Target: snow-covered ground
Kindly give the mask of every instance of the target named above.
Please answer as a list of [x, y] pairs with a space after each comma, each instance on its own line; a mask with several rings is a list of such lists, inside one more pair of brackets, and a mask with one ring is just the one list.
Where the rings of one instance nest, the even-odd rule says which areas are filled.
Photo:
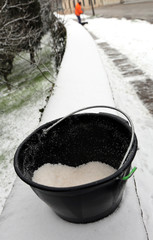
[[[141, 100], [138, 97], [130, 81], [135, 81], [142, 78], [133, 77], [125, 78], [101, 48], [99, 52], [101, 55], [110, 83], [116, 106], [117, 107], [123, 110], [131, 117], [135, 127], [135, 131], [138, 138], [139, 148], [135, 159], [132, 165], [136, 165], [138, 169], [135, 174], [135, 179], [139, 196], [145, 224], [151, 240], [153, 237], [153, 232], [152, 228], [153, 218], [153, 190], [152, 186], [153, 180], [153, 160], [152, 162], [153, 150], [152, 146], [153, 140], [153, 116], [151, 116]], [[148, 76], [153, 80], [153, 71], [152, 73], [153, 65], [153, 25], [147, 22], [137, 20], [133, 21], [124, 19], [121, 20], [117, 19], [105, 19], [102, 18], [98, 19], [88, 20], [89, 24], [85, 27], [96, 36], [98, 45], [101, 42], [107, 42], [111, 46], [130, 59], [131, 62], [144, 72]]]
[[[47, 81], [41, 76], [40, 72], [36, 69], [31, 67], [30, 63], [19, 57], [14, 64], [14, 69], [12, 74], [14, 79], [12, 90], [8, 92], [7, 88], [3, 88], [0, 94], [0, 103], [2, 108], [0, 110], [0, 127], [1, 131], [0, 136], [0, 195], [0, 215], [6, 200], [10, 192], [14, 182], [16, 175], [14, 171], [13, 163], [13, 159], [17, 146], [23, 141], [25, 137], [33, 131], [38, 125], [41, 114], [38, 109], [42, 109], [46, 104], [46, 98], [50, 93], [51, 87], [51, 83]], [[50, 49], [49, 42], [50, 44], [50, 35], [46, 34], [42, 39], [41, 46], [42, 51], [45, 56], [44, 59], [48, 50], [47, 45]], [[24, 53], [22, 57], [29, 59], [29, 53]], [[19, 79], [16, 72], [20, 75], [20, 83], [15, 78]], [[39, 60], [40, 62], [40, 55]]]
[[[2, 115], [1, 113], [1, 123], [0, 125], [2, 130], [0, 138], [1, 149], [0, 152], [2, 159], [0, 163], [0, 214], [4, 206], [6, 200], [9, 194], [16, 176], [13, 166], [13, 159], [17, 146], [23, 141], [25, 137], [29, 134], [38, 126], [40, 115], [39, 109], [43, 108], [45, 104], [45, 102], [47, 91], [45, 91], [45, 86], [43, 86], [44, 92], [40, 90], [41, 97], [37, 98], [37, 100], [33, 98], [29, 103], [25, 104], [25, 106], [20, 109], [15, 110], [8, 114], [3, 113]], [[35, 98], [37, 96], [38, 92], [34, 94]], [[47, 88], [49, 86], [46, 86], [46, 90]]]
[[107, 19], [99, 18], [101, 19], [88, 20], [89, 24], [85, 26], [87, 27], [86, 28], [92, 31], [99, 39], [99, 41], [104, 42], [104, 41], [108, 43], [113, 47], [120, 51], [120, 52], [124, 54], [135, 64], [141, 69], [147, 73], [152, 79], [153, 77], [153, 73], [152, 69], [153, 65], [153, 43], [152, 45], [153, 37], [153, 25], [147, 22], [138, 20], [132, 20], [121, 19], [123, 20], [115, 19]]
[[[135, 174], [134, 178], [138, 193], [144, 222], [146, 229], [150, 236], [150, 238], [153, 238], [152, 222], [153, 222], [153, 190], [152, 186], [153, 178], [153, 164], [152, 160], [153, 152], [152, 144], [153, 140], [153, 117], [149, 112], [137, 95], [132, 82], [142, 80], [143, 82], [146, 76], [153, 80], [153, 74], [152, 70], [153, 66], [153, 25], [147, 22], [138, 20], [132, 20], [109, 18], [111, 19], [99, 18], [91, 19], [87, 18], [88, 24], [84, 26], [88, 31], [96, 37], [96, 41], [100, 56], [105, 68], [109, 81], [116, 107], [121, 109], [127, 113], [131, 118], [134, 124], [139, 145], [139, 149], [132, 166], [136, 165], [138, 169]], [[137, 67], [139, 69], [143, 71], [144, 75], [127, 77], [123, 76], [122, 74], [114, 64], [112, 60], [107, 56], [103, 49], [99, 47], [101, 43], [106, 43], [128, 58], [130, 63]], [[67, 22], [69, 18], [76, 20], [76, 18], [74, 14], [65, 17], [65, 21]], [[87, 16], [83, 15], [82, 19], [84, 22]], [[90, 63], [86, 62], [87, 66]], [[144, 87], [144, 92], [146, 91]], [[96, 92], [92, 94], [96, 94]]]
[[[128, 59], [136, 65], [151, 78], [153, 77], [152, 69], [153, 57], [153, 48], [151, 44], [153, 41], [153, 25], [143, 21], [133, 21], [122, 19], [121, 20], [113, 19], [96, 18], [94, 19], [88, 19], [88, 24], [84, 27], [97, 37], [96, 41], [100, 56], [105, 68], [116, 107], [120, 108], [130, 116], [134, 124], [135, 130], [139, 144], [139, 149], [133, 163], [138, 168], [134, 176], [134, 180], [137, 191], [141, 212], [141, 216], [144, 222], [144, 227], [146, 231], [146, 238], [140, 238], [143, 239], [153, 239], [153, 232], [152, 228], [153, 216], [153, 190], [152, 186], [153, 178], [153, 165], [152, 161], [153, 151], [152, 145], [153, 139], [153, 118], [137, 95], [131, 82], [135, 80], [134, 77], [125, 78], [116, 67], [112, 61], [100, 47], [98, 47], [100, 42], [106, 42], [111, 46], [128, 57]], [[84, 59], [84, 54], [89, 54], [76, 47], [76, 59], [74, 57], [73, 61], [76, 61], [76, 73], [71, 72], [75, 70], [68, 67], [65, 61], [67, 76], [74, 76], [77, 82], [77, 78], [75, 75], [79, 72], [78, 68], [87, 68], [86, 78], [83, 79], [82, 86], [79, 81], [76, 91], [80, 93], [81, 98], [83, 93], [82, 87], [88, 89], [88, 79], [90, 72], [90, 66], [91, 58], [85, 58], [84, 66], [79, 66], [79, 57]], [[76, 227], [65, 223], [56, 221], [60, 227], [59, 231], [62, 237], [67, 236], [65, 230], [63, 233], [63, 226], [67, 229], [73, 229], [76, 233], [76, 228], [79, 230], [80, 238], [82, 239], [81, 233], [83, 233], [84, 239], [89, 239], [87, 232], [94, 233], [93, 238], [98, 230], [100, 234], [101, 222], [98, 222], [100, 228], [98, 229], [96, 224], [82, 228], [81, 226]], [[68, 106], [68, 108], [59, 108], [57, 112], [55, 111], [56, 107], [56, 101], [54, 101], [54, 111], [52, 118], [61, 116], [67, 112], [67, 114], [78, 107], [78, 102], [75, 102], [75, 92], [66, 92], [66, 96], [70, 97], [65, 102]], [[70, 83], [70, 90], [74, 82], [72, 78], [72, 84], [69, 78], [65, 79], [66, 84], [63, 88], [62, 82], [58, 82], [57, 83], [57, 93], [62, 94], [66, 88], [68, 89]], [[101, 88], [95, 92], [93, 86], [92, 97], [92, 101], [94, 101], [101, 90]], [[136, 200], [131, 198], [131, 211], [133, 211], [136, 204], [132, 205], [132, 200], [134, 204]], [[132, 240], [134, 240], [135, 233], [133, 232], [126, 236], [126, 240], [130, 235]], [[126, 212], [124, 212], [125, 216], [121, 214], [119, 220], [124, 221], [124, 217], [126, 217]], [[120, 238], [113, 238], [116, 239], [124, 239], [124, 233], [122, 230]], [[86, 99], [86, 104], [90, 105], [90, 97]], [[71, 96], [74, 104], [72, 106], [69, 102]], [[64, 77], [64, 71], [63, 68], [60, 77], [61, 81], [62, 81], [62, 73]], [[78, 32], [78, 41], [81, 41], [80, 36], [81, 38], [80, 32]], [[55, 91], [54, 100], [61, 97], [57, 96]], [[91, 44], [87, 37], [86, 45]], [[130, 188], [128, 188], [126, 194], [130, 194]], [[58, 240], [59, 239], [55, 228], [55, 234]], [[112, 234], [109, 228], [110, 238], [111, 240]], [[96, 72], [95, 73], [95, 78], [99, 78]], [[74, 18], [74, 14], [67, 18]], [[111, 225], [113, 217], [109, 220]], [[71, 27], [72, 32], [80, 28], [75, 28], [73, 31]], [[69, 50], [72, 43], [69, 42]], [[50, 113], [48, 116], [48, 120], [50, 120]], [[67, 20], [65, 16], [65, 21], [69, 24]], [[82, 36], [86, 39], [86, 34]], [[139, 228], [134, 230], [139, 232]], [[47, 120], [47, 114], [44, 119]], [[106, 218], [103, 223], [107, 222]], [[96, 66], [97, 62], [94, 62], [95, 66]], [[133, 219], [129, 219], [130, 223]], [[73, 239], [77, 239], [75, 235]], [[71, 52], [68, 56], [71, 57]], [[49, 111], [46, 107], [46, 112]], [[73, 40], [77, 42], [75, 38]]]

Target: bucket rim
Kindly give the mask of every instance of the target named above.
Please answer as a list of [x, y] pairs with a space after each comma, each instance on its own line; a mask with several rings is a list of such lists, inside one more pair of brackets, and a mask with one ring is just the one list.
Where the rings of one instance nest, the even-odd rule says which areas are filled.
[[[105, 184], [111, 181], [119, 180], [121, 181], [122, 176], [127, 168], [130, 166], [133, 160], [137, 150], [137, 139], [135, 133], [134, 134], [134, 139], [133, 144], [135, 147], [135, 149], [129, 153], [126, 160], [120, 168], [115, 171], [116, 172], [112, 174], [107, 177], [91, 182], [84, 184], [68, 187], [56, 187], [48, 186], [41, 184], [35, 182], [31, 180], [24, 177], [18, 166], [18, 158], [20, 151], [20, 150], [27, 140], [29, 140], [31, 137], [33, 135], [44, 128], [48, 126], [50, 126], [51, 123], [54, 124], [54, 122], [58, 121], [58, 119], [55, 119], [55, 120], [48, 122], [42, 125], [35, 130], [27, 137], [22, 142], [17, 149], [14, 156], [14, 167], [15, 171], [20, 178], [26, 183], [33, 188], [36, 188], [44, 191], [60, 192], [58, 193], [63, 192], [83, 190], [91, 187], [100, 185], [101, 184]], [[122, 118], [111, 113], [104, 113], [98, 112], [100, 113], [88, 113], [78, 114], [76, 115], [91, 114], [98, 114], [111, 115], [122, 119]], [[133, 157], [129, 157], [132, 155], [134, 155]]]
[[24, 177], [21, 173], [19, 169], [14, 165], [15, 166], [15, 170], [18, 176], [21, 179], [32, 188], [36, 188], [40, 190], [47, 191], [62, 193], [63, 192], [69, 192], [87, 189], [91, 187], [98, 186], [100, 185], [110, 183], [108, 182], [119, 180], [117, 181], [122, 181], [122, 177], [120, 177], [129, 166], [130, 166], [133, 159], [125, 166], [125, 164], [119, 169], [115, 171], [115, 173], [105, 178], [94, 181], [84, 184], [68, 187], [56, 187], [48, 186], [41, 184], [35, 182]]

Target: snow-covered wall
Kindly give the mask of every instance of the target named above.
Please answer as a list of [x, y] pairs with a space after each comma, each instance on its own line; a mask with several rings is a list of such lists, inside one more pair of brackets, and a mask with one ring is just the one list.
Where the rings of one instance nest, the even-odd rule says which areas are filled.
[[[57, 240], [79, 240], [92, 239], [99, 240], [103, 239], [108, 240], [123, 240], [134, 240], [136, 239], [143, 240], [147, 239], [143, 224], [141, 217], [141, 213], [135, 191], [135, 187], [132, 179], [129, 180], [127, 184], [123, 199], [118, 209], [108, 217], [94, 223], [86, 224], [75, 224], [69, 223], [59, 218], [46, 204], [42, 202], [30, 188], [30, 187], [17, 178], [13, 189], [6, 204], [0, 219], [0, 239], [5, 240], [48, 240], [52, 239]], [[111, 93], [107, 76], [102, 63], [95, 44], [93, 40], [86, 30], [82, 26], [77, 23], [69, 20], [66, 25], [67, 31], [67, 45], [66, 50], [57, 81], [57, 85], [54, 94], [51, 98], [45, 110], [41, 124], [54, 119], [60, 117], [80, 108], [92, 105], [114, 105], [113, 99]]]
[[67, 33], [67, 42], [66, 49], [57, 80], [57, 84], [55, 88], [54, 95], [50, 99], [43, 116], [41, 123], [63, 116], [76, 110], [84, 107], [95, 105], [109, 105], [114, 106], [112, 95], [106, 73], [103, 66], [95, 43], [89, 34], [84, 28], [74, 21], [71, 20], [66, 23]]

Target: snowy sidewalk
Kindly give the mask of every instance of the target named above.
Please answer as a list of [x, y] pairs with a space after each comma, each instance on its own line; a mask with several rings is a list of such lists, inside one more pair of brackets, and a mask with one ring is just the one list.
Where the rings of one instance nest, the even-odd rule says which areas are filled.
[[[136, 239], [143, 240], [147, 239], [146, 234], [141, 216], [141, 213], [134, 185], [133, 178], [130, 178], [127, 183], [123, 199], [118, 209], [111, 215], [106, 218], [94, 223], [86, 224], [73, 224], [65, 221], [56, 216], [52, 210], [36, 196], [30, 187], [17, 178], [15, 185], [10, 195], [0, 219], [0, 239], [3, 240], [40, 240], [44, 239], [47, 240], [51, 239], [58, 240], [62, 239], [79, 240], [92, 239], [99, 240], [103, 239], [108, 240], [130, 240], [134, 240]], [[114, 106], [114, 104], [107, 76], [104, 69], [95, 44], [92, 38], [84, 28], [74, 21], [68, 21], [66, 25], [67, 31], [67, 43], [66, 50], [58, 77], [54, 94], [51, 98], [45, 110], [41, 124], [52, 120], [84, 107], [96, 105], [109, 105]]]
[[[148, 21], [148, 22], [153, 23], [153, 16], [152, 12], [153, 6], [153, 1], [147, 0], [149, 1], [144, 0], [143, 2], [137, 2], [137, 4], [135, 0], [128, 0], [132, 3], [125, 4], [121, 4], [107, 5], [101, 7], [95, 8], [95, 15], [100, 17], [100, 16], [104, 18], [119, 18], [119, 19], [123, 18], [136, 20], [136, 19]], [[85, 14], [92, 16], [92, 10], [90, 9], [85, 11]]]

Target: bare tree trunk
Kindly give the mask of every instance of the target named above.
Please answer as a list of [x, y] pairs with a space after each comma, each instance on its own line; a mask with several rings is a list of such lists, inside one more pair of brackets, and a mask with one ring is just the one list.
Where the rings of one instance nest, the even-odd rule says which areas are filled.
[[9, 91], [10, 89], [11, 91], [11, 85], [8, 81], [7, 74], [5, 74], [3, 75], [6, 83], [6, 85]]
[[34, 48], [32, 46], [30, 49], [30, 59], [32, 65], [33, 63], [34, 65], [35, 61]]

